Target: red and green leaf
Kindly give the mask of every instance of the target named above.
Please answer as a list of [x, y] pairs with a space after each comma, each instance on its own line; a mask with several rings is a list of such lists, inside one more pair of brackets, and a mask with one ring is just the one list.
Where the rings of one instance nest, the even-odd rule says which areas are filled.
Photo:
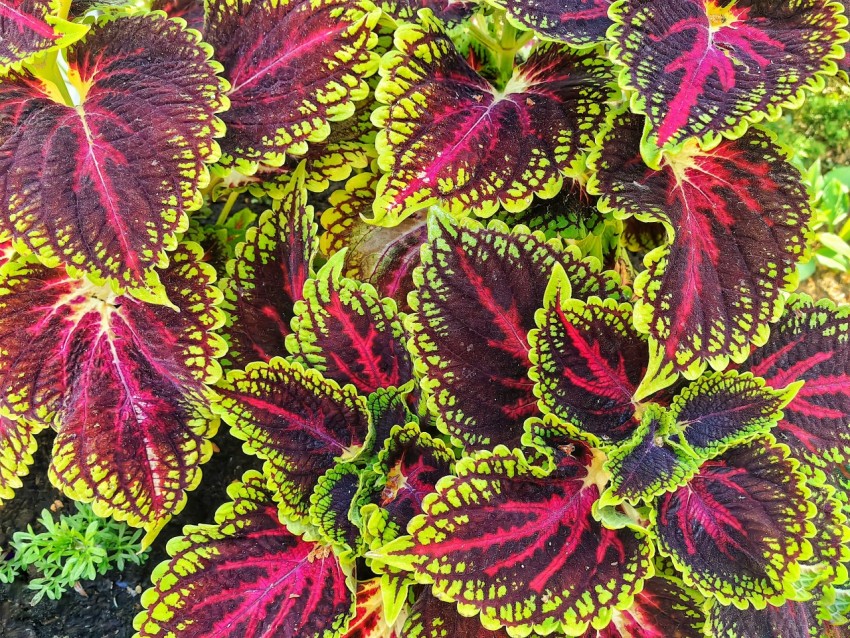
[[775, 432], [777, 439], [790, 447], [795, 457], [817, 467], [838, 469], [837, 464], [845, 464], [850, 457], [850, 308], [838, 307], [827, 301], [814, 302], [809, 297], [792, 297], [779, 323], [774, 327], [765, 346], [756, 350], [745, 365], [752, 373], [761, 376], [772, 386], [777, 388], [797, 380], [805, 381], [804, 386], [784, 409], [784, 415]]
[[582, 638], [704, 638], [705, 614], [703, 610], [704, 599], [699, 593], [685, 586], [678, 578], [667, 573], [662, 573], [647, 580], [641, 592], [636, 595], [633, 604], [627, 609], [615, 611], [611, 622], [602, 630], [590, 629]]
[[351, 620], [348, 629], [340, 638], [400, 638], [403, 634], [397, 631], [398, 622], [391, 625], [385, 620], [383, 597], [381, 591], [379, 577], [358, 583], [356, 593], [356, 607], [354, 616]]
[[96, 511], [155, 531], [183, 506], [187, 492], [200, 481], [200, 467], [213, 451], [209, 440], [217, 428], [207, 412], [210, 395], [207, 385], [217, 381], [222, 370], [216, 360], [226, 350], [221, 339], [211, 332], [221, 326], [220, 293], [212, 284], [216, 275], [210, 266], [200, 262], [201, 248], [195, 244], [182, 244], [172, 255], [171, 264], [162, 274], [162, 284], [174, 306], [155, 305], [67, 275], [63, 269], [48, 269], [31, 258], [20, 258], [4, 266], [0, 276], [0, 413], [53, 426], [57, 431], [50, 473], [52, 482], [76, 500], [93, 501]]
[[213, 525], [186, 526], [183, 536], [173, 539], [167, 546], [171, 559], [155, 568], [152, 578], [154, 586], [141, 597], [145, 609], [136, 619], [137, 638], [206, 638], [212, 636], [227, 638], [324, 638], [343, 635], [355, 609], [353, 566], [337, 558], [329, 547], [307, 536], [299, 537], [291, 533], [278, 519], [274, 502], [260, 473], [250, 472], [227, 490], [232, 501], [218, 509]]
[[390, 437], [379, 454], [373, 470], [377, 477], [370, 487], [372, 502], [361, 507], [365, 533], [372, 547], [379, 547], [395, 539], [406, 530], [408, 524], [413, 517], [422, 513], [422, 502], [427, 495], [435, 491], [438, 480], [452, 472], [454, 461], [453, 453], [443, 441], [431, 437], [428, 433], [422, 432], [414, 422], [394, 427]]
[[561, 270], [556, 268], [546, 292], [543, 307], [537, 314], [537, 329], [529, 337], [532, 344], [530, 378], [535, 381], [534, 392], [539, 398], [540, 409], [570, 423], [576, 430], [577, 437], [587, 440], [596, 446], [623, 442], [631, 436], [637, 425], [633, 396], [645, 373], [647, 364], [647, 344], [632, 326], [632, 310], [630, 304], [618, 304], [615, 300], [592, 297], [586, 301], [569, 298], [570, 282]]
[[600, 209], [613, 210], [619, 218], [638, 217], [641, 221], [662, 222], [667, 228], [668, 242], [645, 256], [646, 270], [635, 279], [635, 323], [640, 331], [650, 334], [652, 346], [651, 373], [638, 399], [665, 383], [651, 383], [679, 371], [694, 379], [709, 364], [718, 369], [746, 357], [752, 344], [761, 345], [766, 340], [769, 323], [778, 320], [782, 305], [782, 292], [796, 286], [796, 262], [804, 252], [806, 227], [810, 214], [808, 197], [798, 172], [766, 133], [754, 129], [738, 140], [724, 142], [711, 151], [701, 151], [691, 147], [664, 160], [660, 170], [652, 170], [642, 162], [638, 150], [641, 125], [635, 116], [623, 113], [615, 118], [613, 128], [603, 137], [601, 154], [591, 159], [597, 170], [596, 187], [601, 194]]
[[204, 4], [203, 0], [153, 0], [151, 3], [151, 10], [163, 11], [171, 18], [180, 18], [186, 21], [188, 27], [203, 32], [205, 15]]
[[657, 157], [658, 149], [673, 147], [690, 138], [699, 138], [706, 149], [716, 145], [725, 137], [739, 137], [751, 122], [778, 118], [782, 107], [796, 107], [804, 100], [804, 89], [821, 90], [825, 75], [834, 74], [842, 51], [841, 43], [847, 40], [846, 21], [839, 13], [839, 5], [831, 0], [781, 0], [770, 2], [698, 0], [620, 0], [612, 5], [610, 14], [616, 25], [609, 34], [615, 43], [611, 57], [622, 66], [621, 84], [635, 92], [631, 108], [647, 117], [647, 155]]
[[840, 499], [830, 485], [814, 486], [808, 483], [812, 493], [809, 500], [816, 506], [817, 512], [812, 520], [816, 533], [810, 540], [813, 550], [813, 556], [805, 563], [804, 576], [800, 582], [806, 590], [810, 591], [816, 587], [844, 585], [850, 577], [848, 570], [850, 563], [850, 530]]
[[356, 102], [366, 99], [369, 89], [364, 79], [377, 71], [379, 57], [370, 50], [377, 44], [377, 35], [372, 32], [380, 13], [371, 4], [357, 0], [322, 0], [318, 2], [303, 0], [211, 0], [207, 5], [205, 39], [215, 48], [217, 59], [224, 65], [224, 74], [231, 86], [228, 95], [232, 107], [223, 116], [228, 132], [222, 143], [224, 164], [235, 163], [239, 170], [251, 175], [260, 163], [280, 167], [287, 155], [305, 155], [309, 142], [321, 142], [330, 135], [330, 121], [344, 120], [354, 114]]
[[687, 485], [661, 497], [652, 515], [658, 548], [665, 555], [670, 556], [687, 583], [696, 585], [700, 590], [726, 604], [763, 606], [766, 602], [779, 605], [792, 593], [792, 584], [799, 574], [799, 562], [810, 558], [812, 550], [807, 538], [815, 532], [810, 521], [815, 512], [808, 500], [809, 493], [794, 461], [788, 457], [787, 448], [775, 444], [767, 437], [745, 445], [735, 447], [713, 460], [707, 461]]
[[607, 29], [613, 24], [607, 14], [613, 0], [490, 0], [495, 4], [506, 9], [508, 18], [516, 22], [523, 28], [533, 30], [545, 38], [560, 41], [576, 48], [588, 48], [605, 41]]
[[344, 275], [373, 285], [382, 296], [393, 299], [401, 310], [408, 311], [407, 296], [414, 289], [413, 270], [420, 262], [420, 247], [427, 240], [426, 209], [416, 212], [393, 227], [384, 227], [364, 222], [362, 217], [370, 217], [379, 176], [369, 171], [353, 176], [346, 184], [344, 189], [339, 189], [329, 196], [330, 207], [322, 214], [321, 222], [326, 231], [321, 237], [320, 246], [323, 254], [330, 256], [346, 248]]
[[230, 344], [228, 359], [234, 367], [243, 367], [256, 360], [269, 361], [272, 357], [286, 355], [285, 337], [292, 332], [290, 325], [296, 302], [301, 299], [304, 285], [312, 273], [311, 266], [316, 250], [316, 226], [313, 220], [313, 208], [306, 203], [303, 166], [293, 174], [279, 202], [275, 202], [272, 209], [262, 214], [256, 226], [248, 230], [245, 241], [237, 246], [235, 259], [227, 264], [227, 278], [221, 284], [225, 297], [224, 307], [229, 317], [223, 334]]
[[32, 61], [36, 56], [58, 49], [63, 49], [83, 37], [89, 30], [89, 25], [76, 24], [58, 17], [60, 3], [52, 0], [1, 0], [0, 5], [0, 76], [13, 69], [19, 71], [24, 63]]
[[417, 598], [403, 627], [401, 635], [407, 638], [448, 638], [452, 637], [475, 638], [509, 638], [508, 632], [503, 628], [493, 631], [485, 628], [477, 617], [468, 617], [460, 615], [454, 605], [442, 601], [432, 594], [428, 588], [424, 588]]
[[28, 474], [30, 465], [34, 462], [32, 456], [37, 447], [36, 435], [46, 427], [42, 424], [24, 419], [13, 419], [0, 415], [0, 506], [4, 501], [13, 499], [15, 489], [20, 488], [22, 484], [20, 477]]
[[326, 377], [343, 384], [352, 383], [360, 393], [367, 395], [381, 388], [397, 387], [412, 379], [412, 364], [405, 346], [404, 330], [394, 302], [390, 299], [382, 299], [371, 285], [341, 276], [344, 253], [334, 254], [315, 276], [305, 282], [302, 298], [294, 307], [295, 316], [292, 322], [293, 333], [286, 338], [286, 346], [292, 355], [291, 359], [318, 370]]
[[565, 453], [555, 453], [551, 472], [528, 464], [521, 452], [498, 447], [492, 452], [482, 452], [457, 462], [457, 476], [439, 481], [437, 493], [424, 498], [424, 515], [414, 518], [407, 528], [410, 535], [401, 537], [371, 555], [378, 561], [413, 572], [414, 577], [423, 584], [432, 584], [441, 598], [457, 602], [459, 612], [466, 617], [480, 614], [481, 623], [490, 630], [505, 626], [511, 635], [565, 631], [571, 635], [608, 622], [615, 608], [627, 608], [647, 577], [652, 575], [652, 549], [643, 531], [628, 526], [614, 531], [601, 526], [590, 512], [600, 493], [581, 461]]
[[601, 506], [614, 506], [626, 501], [637, 506], [641, 501], [649, 503], [657, 496], [685, 485], [697, 472], [701, 461], [684, 446], [666, 444], [663, 435], [671, 429], [672, 416], [664, 408], [650, 403], [645, 410], [641, 423], [635, 430], [630, 440], [617, 447], [609, 454], [604, 467], [612, 475], [600, 499]]
[[353, 552], [361, 554], [364, 544], [361, 540], [360, 530], [349, 514], [360, 483], [361, 470], [351, 463], [339, 463], [327, 471], [317, 482], [310, 499], [310, 520], [324, 540], [337, 548], [338, 552], [346, 554]]
[[418, 10], [426, 8], [431, 10], [440, 20], [450, 25], [461, 21], [472, 15], [476, 8], [476, 0], [382, 0], [380, 5], [385, 14], [397, 22], [409, 22], [416, 21], [418, 17]]
[[420, 23], [402, 25], [395, 33], [395, 49], [383, 57], [381, 65], [382, 78], [376, 92], [377, 100], [387, 105], [376, 110], [372, 120], [381, 129], [376, 140], [381, 170], [385, 172], [378, 185], [374, 209], [376, 223], [391, 226], [417, 210], [439, 202], [452, 213], [490, 216], [502, 206], [513, 213], [527, 208], [535, 196], [550, 198], [561, 189], [564, 177], [577, 177], [585, 154], [606, 116], [605, 104], [612, 92], [613, 67], [598, 55], [574, 53], [564, 45], [541, 44], [516, 71], [502, 93], [471, 68], [431, 13], [422, 11]]
[[417, 423], [420, 419], [412, 413], [408, 405], [410, 394], [414, 389], [416, 382], [410, 382], [399, 388], [381, 388], [367, 397], [367, 405], [370, 412], [375, 433], [375, 449], [382, 449], [394, 426], [403, 426], [409, 423]]
[[417, 313], [410, 318], [411, 344], [425, 378], [422, 384], [429, 396], [429, 403], [438, 416], [438, 427], [466, 445], [478, 448], [518, 444], [525, 419], [538, 413], [532, 382], [527, 375], [530, 367], [528, 333], [534, 326], [534, 312], [541, 305], [549, 274], [555, 265], [561, 263], [574, 276], [573, 287], [578, 290], [588, 290], [608, 285], [605, 276], [594, 269], [594, 263], [580, 259], [577, 250], [564, 251], [558, 241], [545, 242], [540, 234], [530, 233], [520, 225], [512, 231], [496, 220], [486, 227], [466, 218], [455, 228], [446, 218], [433, 216], [429, 221], [429, 242], [422, 250], [422, 268], [414, 273], [418, 289], [411, 302]]
[[834, 634], [828, 631], [822, 620], [818, 618], [818, 608], [810, 602], [787, 601], [780, 606], [768, 605], [762, 609], [747, 608], [743, 610], [733, 605], [725, 606], [715, 602], [708, 608], [707, 635], [717, 638], [840, 638], [844, 633]]
[[44, 264], [54, 267], [63, 262], [74, 272], [86, 272], [99, 284], [107, 280], [118, 286], [158, 288], [154, 267], [164, 268], [168, 262], [167, 252], [177, 247], [176, 234], [188, 228], [188, 212], [201, 206], [200, 189], [209, 178], [205, 163], [215, 161], [220, 151], [214, 138], [223, 132], [217, 113], [226, 107], [209, 46], [198, 42], [198, 36], [158, 13], [96, 23], [86, 37], [65, 50], [70, 76], [75, 79], [81, 102], [77, 106], [62, 103], [57, 90], [49, 88], [27, 72], [10, 74], [0, 80], [0, 204], [5, 212], [0, 219], [0, 234], [10, 235], [37, 254]]
[[267, 473], [280, 501], [282, 515], [300, 519], [308, 515], [309, 499], [321, 476], [339, 461], [352, 461], [370, 450], [373, 438], [366, 400], [357, 394], [353, 386], [342, 387], [314, 370], [304, 368], [276, 356], [271, 361], [250, 363], [244, 370], [232, 370], [219, 386], [223, 397], [218, 406], [222, 419], [230, 425], [233, 435], [245, 441], [245, 451], [267, 460]]
[[667, 439], [686, 447], [700, 459], [713, 458], [733, 446], [769, 432], [782, 419], [782, 410], [793, 398], [803, 383], [794, 381], [781, 390], [766, 386], [764, 380], [749, 373], [728, 372], [705, 375], [684, 388], [676, 397], [670, 407], [671, 423], [670, 429], [665, 433]]

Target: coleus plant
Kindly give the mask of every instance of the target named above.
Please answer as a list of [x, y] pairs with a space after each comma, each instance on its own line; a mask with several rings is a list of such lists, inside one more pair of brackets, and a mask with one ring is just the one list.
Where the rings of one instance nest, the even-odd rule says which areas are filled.
[[68, 495], [146, 531], [149, 544], [197, 486], [221, 420], [265, 466], [233, 485], [213, 524], [187, 527], [157, 571], [135, 626], [139, 636], [563, 636], [838, 636], [850, 610], [846, 475], [850, 442], [850, 316], [847, 309], [793, 295], [796, 265], [806, 252], [810, 207], [799, 175], [759, 123], [795, 106], [846, 63], [846, 6], [827, 0], [652, 0], [370, 2], [366, 0], [222, 0], [101, 4], [10, 0], [0, 5], [0, 497], [12, 498], [43, 429], [56, 429], [49, 478]]

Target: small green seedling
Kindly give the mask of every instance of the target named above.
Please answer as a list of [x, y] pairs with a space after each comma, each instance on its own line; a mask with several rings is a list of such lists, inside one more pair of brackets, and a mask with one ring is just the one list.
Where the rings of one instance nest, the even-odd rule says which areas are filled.
[[140, 542], [142, 531], [129, 528], [125, 523], [99, 517], [88, 504], [76, 503], [77, 513], [61, 516], [56, 520], [47, 508], [42, 511], [39, 521], [45, 531], [35, 532], [30, 524], [26, 530], [17, 532], [13, 535], [8, 558], [0, 561], [0, 582], [9, 583], [32, 567], [39, 575], [29, 581], [28, 588], [36, 592], [31, 604], [36, 604], [45, 596], [54, 600], [58, 599], [70, 588], [75, 588], [81, 580], [92, 580], [113, 568], [123, 570], [126, 563], [141, 564], [146, 557], [146, 551], [141, 551]]

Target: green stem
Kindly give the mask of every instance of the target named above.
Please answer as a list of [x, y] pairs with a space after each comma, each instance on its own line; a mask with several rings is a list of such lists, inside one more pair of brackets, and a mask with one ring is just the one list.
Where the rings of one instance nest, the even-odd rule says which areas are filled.
[[216, 221], [216, 226], [222, 226], [226, 221], [238, 197], [239, 193], [236, 191], [232, 191], [229, 195]]
[[74, 101], [59, 67], [60, 50], [54, 50], [48, 52], [35, 61], [25, 66], [36, 77], [54, 86], [67, 106], [75, 106]]

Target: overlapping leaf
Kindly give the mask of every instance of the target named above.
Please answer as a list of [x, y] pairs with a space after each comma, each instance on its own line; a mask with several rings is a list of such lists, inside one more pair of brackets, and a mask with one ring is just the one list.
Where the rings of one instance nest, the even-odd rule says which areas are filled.
[[507, 631], [503, 628], [493, 631], [486, 629], [481, 623], [477, 617], [466, 617], [459, 614], [453, 605], [444, 602], [435, 597], [426, 587], [418, 596], [403, 627], [402, 634], [405, 638], [446, 638], [453, 637], [474, 638], [509, 638]]
[[[635, 280], [635, 326], [652, 337], [651, 379], [679, 371], [694, 379], [708, 363], [720, 369], [731, 359], [739, 362], [748, 354], [751, 343], [762, 344], [767, 337], [768, 323], [779, 318], [782, 292], [796, 285], [795, 265], [805, 249], [805, 230], [810, 214], [807, 194], [797, 170], [784, 160], [784, 155], [765, 133], [754, 129], [739, 140], [727, 141], [707, 152], [691, 148], [665, 160], [658, 172], [642, 163], [638, 150], [641, 125], [636, 117], [627, 113], [616, 116], [613, 127], [604, 137], [600, 154], [593, 160], [598, 172], [596, 185], [602, 196], [600, 207], [623, 217], [637, 216], [642, 221], [661, 222], [667, 227], [668, 243], [650, 252], [643, 261], [648, 268]], [[650, 382], [638, 396], [644, 396], [655, 388]]]
[[412, 422], [415, 423], [419, 421], [418, 417], [412, 414], [408, 406], [408, 398], [416, 383], [412, 381], [399, 388], [381, 388], [367, 397], [367, 403], [375, 433], [375, 449], [383, 449], [384, 443], [388, 440], [393, 427], [397, 425], [402, 426]]
[[631, 306], [608, 299], [591, 298], [586, 301], [569, 298], [571, 285], [563, 271], [556, 268], [546, 291], [542, 310], [538, 312], [536, 320], [538, 329], [531, 334], [532, 345], [530, 378], [536, 381], [534, 391], [542, 410], [570, 423], [575, 427], [577, 436], [588, 439], [595, 445], [621, 442], [630, 437], [636, 426], [633, 396], [647, 368], [647, 343], [632, 327]]
[[348, 463], [340, 463], [328, 470], [318, 481], [310, 498], [310, 520], [318, 530], [323, 539], [337, 547], [342, 552], [361, 552], [360, 531], [349, 514], [360, 482], [360, 471], [355, 465]]
[[725, 137], [739, 137], [749, 122], [778, 117], [781, 107], [801, 104], [804, 88], [819, 90], [824, 85], [822, 76], [836, 72], [835, 60], [843, 57], [841, 43], [846, 40], [846, 19], [839, 15], [840, 6], [831, 0], [780, 0], [772, 2], [722, 2], [711, 0], [620, 0], [612, 5], [610, 14], [617, 25], [609, 34], [616, 44], [611, 55], [622, 67], [621, 83], [637, 92], [631, 107], [647, 116], [647, 156], [657, 156], [659, 148], [674, 146], [691, 137], [698, 137], [708, 149]]
[[372, 502], [361, 507], [365, 533], [373, 547], [379, 547], [394, 539], [406, 530], [407, 525], [414, 516], [422, 513], [422, 502], [427, 495], [435, 491], [438, 479], [451, 473], [454, 462], [452, 451], [441, 440], [432, 438], [428, 433], [423, 433], [414, 422], [394, 428], [373, 469], [377, 476], [370, 486]]
[[702, 607], [704, 603], [703, 597], [697, 592], [688, 588], [677, 578], [667, 573], [663, 573], [647, 580], [642, 591], [636, 595], [633, 603], [629, 608], [615, 612], [611, 622], [601, 630], [590, 629], [582, 638], [704, 638], [705, 614]]
[[202, 32], [204, 27], [204, 4], [202, 0], [154, 0], [151, 3], [151, 10], [158, 10], [163, 11], [170, 17], [177, 17], [185, 20], [189, 27]]
[[658, 495], [684, 485], [698, 471], [701, 460], [683, 446], [667, 444], [663, 435], [671, 430], [671, 415], [658, 406], [650, 405], [644, 414], [641, 424], [635, 429], [631, 439], [612, 451], [608, 456], [605, 466], [611, 477], [600, 499], [604, 505], [615, 505], [625, 501], [636, 504], [642, 501], [649, 502]]
[[734, 447], [721, 456], [703, 464], [698, 474], [683, 487], [662, 497], [652, 515], [658, 546], [662, 553], [671, 557], [687, 583], [692, 583], [725, 604], [733, 603], [744, 608], [751, 603], [760, 608], [766, 602], [778, 605], [793, 593], [791, 585], [799, 574], [799, 561], [808, 559], [813, 551], [807, 538], [815, 532], [809, 519], [815, 514], [795, 462], [787, 457], [787, 449], [763, 438], [748, 444]]
[[643, 532], [627, 526], [615, 531], [604, 528], [590, 514], [599, 493], [583, 464], [575, 457], [556, 450], [551, 472], [529, 464], [520, 452], [498, 447], [492, 452], [482, 452], [457, 462], [456, 476], [439, 482], [437, 493], [426, 498], [423, 504], [425, 514], [414, 519], [407, 528], [410, 535], [401, 537], [373, 554], [377, 560], [412, 572], [419, 582], [432, 584], [444, 599], [456, 601], [462, 615], [480, 614], [481, 623], [490, 630], [505, 626], [511, 635], [526, 635], [531, 631], [547, 634], [561, 629], [572, 635], [583, 633], [591, 622], [604, 625], [616, 608], [627, 608], [652, 570], [652, 550]]
[[394, 302], [389, 299], [381, 299], [373, 286], [341, 276], [344, 254], [338, 253], [320, 269], [315, 278], [308, 279], [304, 285], [302, 299], [295, 304], [292, 326], [294, 332], [287, 337], [286, 345], [294, 360], [320, 371], [326, 377], [343, 384], [351, 383], [363, 394], [370, 394], [380, 388], [397, 387], [412, 379], [412, 363], [405, 347], [404, 330]]
[[354, 114], [355, 102], [366, 99], [369, 89], [364, 79], [377, 70], [378, 56], [370, 51], [377, 42], [377, 35], [372, 32], [380, 13], [371, 4], [357, 0], [323, 0], [319, 2], [304, 0], [248, 0], [237, 2], [215, 0], [207, 4], [205, 39], [213, 45], [231, 86], [229, 93], [232, 108], [223, 116], [228, 132], [222, 143], [225, 163], [236, 162], [237, 168], [249, 174], [256, 170], [258, 163], [280, 167], [288, 154], [302, 155], [307, 152], [309, 142], [320, 142], [330, 135], [330, 121], [344, 120]]
[[352, 177], [344, 187], [331, 194], [329, 198], [330, 207], [322, 214], [321, 222], [326, 231], [322, 236], [320, 246], [323, 253], [330, 256], [346, 247], [344, 276], [371, 283], [382, 296], [393, 299], [401, 310], [407, 310], [407, 295], [414, 289], [413, 271], [420, 261], [420, 247], [427, 240], [426, 210], [416, 212], [393, 227], [384, 227], [364, 222], [361, 216], [370, 217], [379, 175], [371, 172], [365, 172]]
[[162, 273], [162, 283], [174, 306], [153, 305], [68, 276], [63, 269], [48, 269], [31, 258], [20, 258], [6, 265], [0, 273], [0, 413], [53, 425], [58, 432], [50, 472], [52, 481], [75, 500], [94, 501], [95, 511], [155, 530], [183, 506], [186, 491], [194, 488], [200, 479], [199, 466], [209, 458], [216, 425], [205, 412], [210, 395], [206, 385], [217, 381], [221, 370], [216, 360], [225, 350], [222, 340], [211, 332], [221, 325], [220, 292], [211, 285], [215, 276], [211, 267], [200, 262], [201, 248], [195, 244], [182, 244], [172, 255], [170, 267]]
[[790, 384], [788, 388], [776, 390], [765, 385], [763, 380], [750, 374], [728, 371], [704, 376], [681, 390], [668, 409], [652, 404], [645, 407], [641, 426], [636, 429], [630, 441], [610, 454], [605, 466], [613, 476], [602, 498], [604, 504], [614, 504], [627, 500], [635, 504], [641, 500], [648, 502], [657, 495], [684, 485], [696, 473], [703, 461], [717, 457], [729, 448], [769, 432], [783, 416], [781, 410], [793, 397], [802, 383]]
[[35, 422], [19, 419], [14, 420], [0, 414], [0, 504], [14, 496], [14, 490], [23, 486], [20, 477], [26, 475], [33, 461], [32, 456], [37, 447], [36, 436], [45, 426]]
[[832, 633], [818, 617], [817, 607], [811, 603], [789, 601], [780, 606], [769, 605], [761, 610], [751, 608], [742, 610], [732, 605], [724, 606], [717, 603], [712, 604], [708, 613], [707, 629], [710, 635], [717, 638], [840, 638], [844, 633]]
[[0, 4], [0, 76], [12, 69], [20, 70], [23, 63], [29, 62], [38, 55], [52, 50], [64, 48], [83, 37], [89, 31], [89, 26], [67, 21], [58, 17], [59, 2], [48, 0], [3, 0]]
[[494, 4], [505, 8], [509, 18], [517, 22], [524, 28], [534, 30], [546, 38], [560, 41], [577, 48], [591, 47], [605, 40], [607, 29], [612, 23], [608, 16], [608, 11], [612, 0], [492, 0]]
[[796, 457], [816, 466], [829, 468], [850, 458], [850, 310], [846, 307], [837, 308], [828, 301], [815, 302], [802, 296], [791, 298], [780, 322], [772, 328], [770, 338], [765, 346], [756, 350], [745, 365], [752, 373], [764, 377], [771, 386], [779, 387], [796, 380], [805, 381], [804, 385], [792, 402], [784, 409], [784, 416], [775, 433], [778, 440], [788, 445]]
[[430, 9], [437, 17], [448, 24], [454, 24], [472, 15], [476, 7], [476, 0], [382, 0], [380, 5], [384, 13], [398, 22], [408, 22], [416, 20], [418, 10], [424, 8]]
[[811, 493], [810, 500], [818, 510], [812, 520], [816, 533], [810, 540], [813, 550], [813, 556], [806, 563], [803, 578], [797, 583], [809, 591], [818, 587], [843, 585], [848, 579], [848, 565], [850, 561], [850, 528], [847, 524], [847, 519], [840, 500], [831, 486], [825, 485], [816, 487], [810, 485]]
[[351, 620], [348, 629], [340, 638], [400, 638], [401, 634], [396, 630], [396, 626], [391, 626], [385, 621], [383, 600], [380, 587], [380, 579], [374, 578], [369, 580], [358, 583], [356, 593], [356, 607], [354, 616]]
[[598, 264], [580, 259], [577, 250], [563, 251], [559, 242], [545, 243], [540, 234], [530, 234], [520, 226], [510, 232], [504, 224], [493, 222], [486, 228], [467, 218], [454, 228], [447, 219], [432, 216], [429, 222], [429, 241], [422, 253], [422, 270], [417, 272], [416, 314], [410, 321], [412, 346], [420, 360], [430, 403], [439, 415], [438, 426], [465, 444], [475, 447], [492, 447], [498, 444], [517, 444], [522, 434], [522, 421], [538, 413], [531, 380], [526, 376], [530, 366], [528, 332], [534, 325], [534, 311], [541, 305], [550, 272], [556, 264], [561, 264], [573, 278], [573, 288], [591, 295], [607, 288], [610, 282], [606, 275], [598, 271]]
[[231, 371], [220, 385], [223, 398], [219, 407], [222, 417], [230, 426], [233, 434], [246, 442], [245, 450], [268, 461], [267, 472], [281, 502], [281, 513], [294, 518], [302, 518], [308, 515], [309, 497], [321, 476], [339, 461], [354, 460], [371, 446], [373, 435], [365, 399], [357, 394], [353, 386], [340, 387], [336, 382], [322, 377], [320, 373], [277, 357], [267, 362], [256, 362], [241, 370]]
[[169, 542], [170, 561], [159, 564], [152, 577], [155, 586], [144, 593], [141, 601], [146, 608], [136, 619], [137, 638], [206, 638], [213, 635], [228, 638], [324, 638], [341, 635], [354, 612], [353, 566], [340, 561], [328, 546], [293, 534], [279, 521], [273, 499], [259, 473], [250, 472], [227, 490], [232, 501], [217, 510], [214, 525], [187, 526], [183, 536]]
[[372, 121], [381, 128], [376, 141], [379, 152], [379, 166], [386, 174], [380, 180], [374, 206], [375, 222], [391, 226], [415, 211], [437, 201], [458, 215], [473, 212], [486, 216], [495, 213], [501, 205], [512, 212], [528, 208], [534, 196], [552, 197], [560, 190], [564, 176], [578, 175], [580, 161], [605, 117], [605, 103], [611, 92], [612, 67], [596, 54], [578, 54], [559, 44], [540, 45], [518, 69], [503, 91], [499, 91], [469, 66], [432, 14], [422, 12], [420, 24], [403, 24], [395, 33], [395, 50], [383, 57], [376, 98], [387, 105], [375, 111]]
[[262, 214], [256, 226], [248, 230], [245, 242], [237, 246], [235, 259], [227, 264], [228, 279], [222, 282], [225, 297], [224, 308], [229, 316], [224, 334], [230, 345], [228, 359], [234, 367], [243, 367], [251, 362], [286, 355], [285, 337], [291, 333], [290, 322], [294, 315], [294, 304], [302, 298], [304, 284], [311, 275], [311, 264], [316, 251], [316, 226], [313, 220], [313, 208], [306, 205], [307, 194], [304, 185], [304, 167], [296, 170], [283, 193], [282, 199], [274, 204], [273, 209]]
[[14, 73], [0, 80], [0, 205], [6, 213], [0, 218], [0, 232], [21, 241], [51, 267], [61, 263], [92, 275], [95, 280], [137, 287], [156, 287], [156, 277], [150, 269], [167, 265], [167, 251], [176, 248], [176, 235], [188, 227], [187, 212], [201, 206], [199, 189], [209, 179], [204, 162], [216, 161], [220, 150], [213, 138], [223, 133], [216, 113], [226, 107], [209, 46], [197, 42], [198, 35], [156, 13], [97, 23], [85, 38], [65, 51], [70, 73], [81, 96], [78, 106], [58, 102], [58, 93], [26, 72]]

